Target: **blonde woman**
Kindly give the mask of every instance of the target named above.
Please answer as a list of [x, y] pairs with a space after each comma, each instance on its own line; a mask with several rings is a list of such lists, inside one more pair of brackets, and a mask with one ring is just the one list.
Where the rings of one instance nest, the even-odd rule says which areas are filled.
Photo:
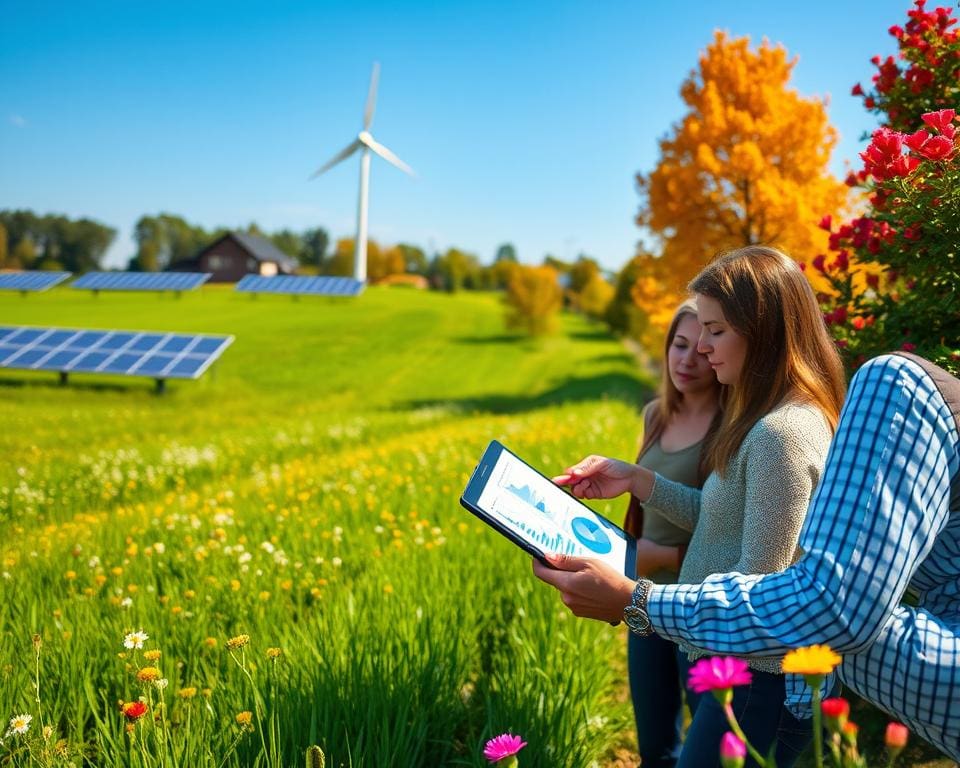
[[[706, 447], [719, 419], [720, 386], [705, 355], [697, 351], [701, 327], [697, 319], [695, 301], [687, 300], [677, 308], [667, 332], [662, 363], [662, 378], [659, 395], [643, 411], [643, 439], [636, 463], [673, 481], [700, 488], [705, 477]], [[643, 637], [630, 633], [628, 637], [628, 662], [630, 687], [642, 764], [648, 768], [673, 768], [680, 750], [683, 691], [675, 643], [655, 635]], [[673, 523], [654, 508], [645, 509], [636, 497], [631, 497], [623, 527], [638, 539], [637, 573], [660, 583], [677, 583], [681, 562], [690, 540], [690, 531]]]

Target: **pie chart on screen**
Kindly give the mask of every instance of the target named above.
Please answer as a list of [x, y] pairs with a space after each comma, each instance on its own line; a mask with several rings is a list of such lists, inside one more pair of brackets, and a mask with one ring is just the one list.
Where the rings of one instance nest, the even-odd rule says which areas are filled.
[[582, 517], [577, 517], [572, 520], [571, 525], [572, 532], [580, 543], [589, 550], [598, 554], [605, 554], [611, 551], [612, 545], [608, 536], [596, 521]]

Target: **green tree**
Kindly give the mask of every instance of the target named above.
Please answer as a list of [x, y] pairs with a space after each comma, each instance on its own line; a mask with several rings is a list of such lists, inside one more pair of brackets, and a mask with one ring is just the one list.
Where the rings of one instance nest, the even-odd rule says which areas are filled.
[[304, 242], [302, 236], [288, 229], [283, 229], [270, 235], [269, 239], [276, 247], [287, 255], [291, 257], [302, 261], [301, 258], [304, 247]]
[[518, 261], [515, 247], [510, 243], [504, 243], [498, 247], [495, 257], [494, 262], [497, 263], [504, 261], [516, 263]]
[[97, 268], [115, 235], [115, 230], [94, 220], [84, 218], [73, 220], [61, 215], [50, 214], [41, 216], [29, 210], [0, 211], [0, 223], [6, 228], [9, 252], [16, 254], [21, 266], [29, 269], [38, 266], [63, 268], [75, 272], [82, 272]]
[[29, 269], [33, 267], [37, 259], [37, 250], [35, 245], [29, 235], [21, 238], [14, 247], [11, 253], [9, 266], [13, 268], [24, 269]]
[[8, 239], [6, 227], [0, 221], [0, 268], [3, 268], [7, 266], [8, 254]]
[[305, 231], [302, 236], [302, 249], [299, 255], [300, 264], [317, 267], [323, 270], [327, 249], [329, 245], [329, 235], [325, 229], [317, 227]]
[[465, 288], [478, 288], [480, 267], [478, 260], [474, 255], [455, 248], [450, 248], [441, 256], [435, 258], [432, 271], [438, 280], [440, 287], [450, 292], [456, 292]]
[[397, 246], [403, 255], [405, 266], [405, 272], [413, 274], [427, 275], [429, 266], [429, 262], [425, 252], [419, 247], [409, 244], [402, 243]]

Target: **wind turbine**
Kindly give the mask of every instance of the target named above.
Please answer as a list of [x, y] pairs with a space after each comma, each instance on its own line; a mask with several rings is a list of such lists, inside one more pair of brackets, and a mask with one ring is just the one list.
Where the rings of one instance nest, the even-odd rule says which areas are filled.
[[363, 127], [356, 139], [310, 176], [311, 181], [360, 150], [360, 177], [354, 278], [365, 283], [367, 270], [367, 221], [370, 156], [371, 151], [393, 165], [411, 176], [415, 176], [414, 171], [386, 147], [376, 142], [369, 131], [373, 121], [379, 73], [379, 63], [374, 62], [364, 116]]

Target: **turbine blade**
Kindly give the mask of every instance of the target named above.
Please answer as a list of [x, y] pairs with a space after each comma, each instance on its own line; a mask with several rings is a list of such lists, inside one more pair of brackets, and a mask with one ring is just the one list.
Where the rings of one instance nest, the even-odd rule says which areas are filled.
[[375, 111], [375, 107], [379, 75], [379, 62], [374, 62], [365, 110], [364, 117], [364, 130], [369, 130], [372, 124]]
[[359, 140], [355, 140], [312, 174], [309, 178], [311, 180], [322, 174], [334, 166], [347, 158], [363, 145]]
[[388, 162], [413, 177], [416, 177], [415, 172], [406, 164], [401, 160], [390, 150], [369, 137], [364, 143], [375, 153]]

